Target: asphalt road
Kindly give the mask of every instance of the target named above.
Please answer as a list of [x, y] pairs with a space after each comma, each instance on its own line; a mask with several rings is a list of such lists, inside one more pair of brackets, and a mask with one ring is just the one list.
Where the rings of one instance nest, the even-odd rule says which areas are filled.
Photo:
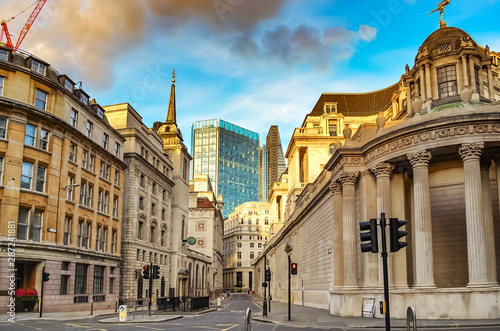
[[[60, 320], [56, 321], [19, 321], [14, 324], [6, 323], [0, 323], [0, 331], [31, 331], [36, 330], [59, 331], [105, 331], [128, 330], [138, 331], [151, 330], [157, 331], [170, 330], [213, 330], [226, 331], [230, 330], [234, 331], [245, 330], [244, 318], [247, 308], [250, 308], [253, 313], [260, 312], [260, 307], [256, 305], [247, 295], [232, 295], [224, 302], [225, 307], [213, 312], [196, 315], [186, 315], [180, 319], [164, 322], [157, 323], [113, 324], [105, 324], [97, 322], [104, 317], [96, 317], [77, 320], [65, 321]], [[350, 331], [352, 330], [343, 328], [305, 327], [297, 327], [275, 324], [263, 323], [252, 321], [251, 325], [253, 330], [275, 330], [279, 331], [290, 330], [321, 330], [344, 331]], [[483, 327], [479, 328], [459, 328], [463, 330], [499, 331], [498, 328], [490, 327], [491, 328]], [[440, 328], [439, 331], [457, 331], [457, 327], [448, 329]], [[377, 328], [372, 330], [383, 331], [384, 329]], [[431, 329], [426, 329], [426, 331], [434, 331]]]

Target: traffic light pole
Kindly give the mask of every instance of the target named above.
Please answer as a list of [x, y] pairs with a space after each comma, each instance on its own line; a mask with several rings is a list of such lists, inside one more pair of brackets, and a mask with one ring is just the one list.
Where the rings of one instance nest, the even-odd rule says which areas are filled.
[[41, 289], [40, 306], [40, 313], [39, 317], [41, 318], [42, 317], [43, 305], [43, 295], [44, 285], [45, 281], [43, 280], [43, 276], [45, 273], [45, 268], [43, 265], [42, 272], [42, 282]]
[[289, 254], [288, 257], [288, 321], [291, 321], [291, 258]]
[[150, 263], [149, 274], [149, 305], [148, 303], [149, 316], [151, 316], [152, 292], [153, 288], [152, 283], [153, 279], [152, 268], [153, 270], [153, 265], [154, 264]]
[[[264, 291], [263, 306], [263, 317], [267, 317], [267, 309], [266, 292], [266, 287], [264, 287]], [[266, 266], [267, 262], [266, 255], [264, 255], [264, 268], [263, 266], [264, 272], [264, 284], [267, 285], [266, 278]]]
[[[268, 303], [269, 313], [271, 313], [271, 296], [270, 283], [270, 279], [268, 282], [268, 298], [269, 302]], [[269, 273], [270, 275], [270, 268], [268, 268]]]
[[390, 320], [389, 299], [388, 273], [388, 265], [387, 261], [388, 255], [386, 244], [386, 234], [385, 230], [386, 226], [386, 220], [384, 211], [381, 215], [380, 227], [381, 227], [382, 251], [381, 255], [382, 255], [383, 268], [384, 288], [385, 311], [386, 331], [390, 331]]

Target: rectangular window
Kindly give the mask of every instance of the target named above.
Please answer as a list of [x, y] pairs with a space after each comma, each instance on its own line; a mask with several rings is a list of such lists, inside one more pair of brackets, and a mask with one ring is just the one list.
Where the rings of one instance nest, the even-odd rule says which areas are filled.
[[165, 218], [166, 210], [164, 209], [162, 209], [161, 219], [164, 220], [165, 220]]
[[31, 125], [26, 125], [25, 130], [25, 135], [24, 144], [27, 145], [31, 146], [35, 146], [36, 132], [36, 127]]
[[242, 247], [242, 244], [241, 243], [237, 243], [237, 247], [240, 248]]
[[103, 203], [103, 208], [102, 212], [106, 214], [108, 214], [109, 197], [109, 193], [106, 191], [104, 192]]
[[237, 258], [240, 259], [241, 259], [241, 252], [237, 252]]
[[98, 208], [97, 208], [99, 212], [103, 212], [103, 204], [104, 192], [101, 190], [99, 190], [98, 195]]
[[107, 250], [107, 228], [103, 228], [103, 234], [101, 238], [101, 250], [102, 252], [106, 252]]
[[43, 110], [46, 110], [46, 106], [48, 93], [43, 91], [39, 89], [37, 89], [36, 92], [36, 97], [35, 106]]
[[118, 169], [115, 169], [115, 180], [114, 182], [115, 186], [119, 186], [120, 171], [119, 173]]
[[62, 275], [61, 278], [60, 295], [67, 295], [69, 275]]
[[155, 228], [153, 227], [151, 227], [150, 236], [150, 242], [152, 243], [154, 242], [154, 238]]
[[0, 158], [0, 185], [2, 185], [3, 171], [3, 158]]
[[439, 94], [439, 98], [441, 98], [458, 95], [456, 69], [455, 65], [445, 66], [447, 67], [438, 68], [437, 71], [438, 88]]
[[111, 254], [116, 254], [116, 246], [117, 232], [118, 231], [114, 230], [112, 232], [112, 237], [111, 250]]
[[84, 221], [79, 221], [78, 228], [77, 246], [78, 247], [82, 248], [83, 246], [83, 239], [84, 225], [85, 225]]
[[142, 210], [144, 209], [144, 199], [143, 197], [139, 197], [139, 209]]
[[156, 192], [156, 184], [154, 181], [152, 184], [152, 194], [154, 195]]
[[165, 232], [163, 229], [161, 232], [161, 246], [164, 246], [164, 240]]
[[90, 247], [90, 239], [91, 229], [91, 225], [90, 223], [86, 223], [85, 226], [86, 228], [84, 234], [84, 248], [89, 249]]
[[44, 150], [48, 150], [48, 149], [49, 131], [42, 129], [40, 131], [39, 148], [43, 149]]
[[2, 117], [0, 117], [0, 139], [4, 139], [6, 138], [7, 124], [7, 119]]
[[138, 222], [138, 239], [142, 239], [142, 234], [143, 222]]
[[31, 238], [33, 241], [40, 242], [41, 240], [41, 232], [43, 221], [43, 212], [39, 210], [35, 210], [32, 227], [32, 232], [31, 230], [32, 235]]
[[118, 198], [116, 197], [114, 197], [113, 204], [113, 215], [111, 215], [115, 218], [119, 217], [118, 216]]
[[74, 109], [72, 109], [71, 112], [70, 125], [73, 127], [77, 127], [78, 117], [78, 111], [77, 111]]
[[97, 226], [96, 235], [96, 243], [95, 248], [96, 246], [96, 251], [100, 251], [101, 249], [100, 245], [101, 241], [102, 231], [102, 226]]
[[93, 124], [92, 122], [88, 121], [87, 120], [86, 131], [86, 135], [88, 138], [92, 138]]
[[64, 245], [69, 246], [70, 242], [71, 227], [71, 223], [72, 219], [70, 216], [66, 216], [65, 221], [64, 231], [63, 242]]
[[76, 144], [72, 143], [71, 142], [70, 147], [69, 160], [73, 162], [76, 162]]
[[89, 184], [87, 190], [86, 202], [86, 206], [89, 208], [92, 208], [93, 189], [93, 186]]
[[80, 97], [80, 101], [86, 106], [88, 106], [88, 102], [89, 100], [87, 96], [85, 94], [81, 93]]
[[109, 281], [109, 293], [112, 294], [114, 290], [114, 282], [115, 278], [110, 278]]
[[90, 153], [89, 160], [89, 165], [88, 170], [92, 172], [94, 172], [94, 168], [95, 156], [91, 154]]
[[3, 96], [3, 91], [4, 81], [4, 77], [2, 76], [0, 76], [0, 96]]
[[74, 178], [70, 176], [68, 178], [68, 185], [66, 186], [67, 192], [67, 200], [69, 201], [73, 201], [74, 184]]
[[85, 169], [87, 169], [89, 163], [88, 162], [89, 155], [87, 151], [84, 150], [83, 152], [82, 159], [82, 167]]
[[38, 166], [37, 172], [36, 187], [36, 191], [41, 192], [45, 192], [46, 171], [46, 168], [42, 166]]
[[7, 61], [8, 61], [8, 58], [9, 52], [5, 50], [0, 50], [0, 60]]
[[142, 174], [140, 174], [140, 187], [144, 188], [145, 182], [145, 176]]
[[254, 243], [250, 243], [250, 248], [254, 248]]
[[103, 142], [102, 147], [106, 150], [107, 150], [109, 141], [109, 135], [105, 133], [104, 132], [103, 138]]
[[31, 70], [45, 76], [46, 68], [48, 68], [44, 65], [32, 59]]
[[155, 216], [155, 213], [156, 207], [154, 203], [152, 203], [151, 206], [151, 216]]
[[64, 85], [66, 89], [72, 93], [73, 93], [74, 89], [74, 87], [73, 83], [72, 83], [67, 79], [65, 79]]
[[21, 184], [21, 188], [27, 189], [31, 189], [31, 185], [33, 173], [33, 164], [25, 162], [23, 162], [22, 167]]
[[258, 248], [262, 248], [262, 243], [258, 243]]
[[120, 154], [120, 147], [119, 143], [116, 142], [115, 145], [115, 157], [119, 158]]
[[250, 259], [254, 259], [254, 252], [250, 252]]
[[18, 217], [17, 228], [17, 239], [22, 240], [27, 240], [28, 238], [28, 231], [29, 217], [30, 209], [28, 208], [23, 207], [19, 207]]
[[88, 265], [76, 263], [75, 278], [75, 294], [86, 294], [87, 290], [87, 266]]

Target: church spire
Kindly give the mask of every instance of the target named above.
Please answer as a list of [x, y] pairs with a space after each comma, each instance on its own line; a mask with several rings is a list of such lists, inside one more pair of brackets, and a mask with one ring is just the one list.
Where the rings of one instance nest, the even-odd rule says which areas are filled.
[[172, 81], [170, 97], [166, 122], [171, 122], [176, 123], [176, 110], [175, 89], [175, 68], [173, 71], [172, 78], [173, 76]]

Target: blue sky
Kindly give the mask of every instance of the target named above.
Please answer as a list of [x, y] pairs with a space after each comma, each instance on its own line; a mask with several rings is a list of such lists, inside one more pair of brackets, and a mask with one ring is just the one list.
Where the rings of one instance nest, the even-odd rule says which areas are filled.
[[[429, 14], [436, 6], [437, 0], [390, 0], [386, 1], [304, 0], [48, 0], [21, 47], [47, 61], [60, 72], [68, 74], [75, 82], [83, 81], [83, 89], [102, 105], [129, 102], [141, 115], [146, 125], [165, 120], [170, 90], [172, 69], [176, 69], [177, 120], [189, 150], [191, 124], [197, 120], [217, 118], [225, 120], [261, 134], [262, 145], [271, 125], [278, 125], [285, 151], [295, 126], [299, 126], [323, 92], [364, 92], [384, 88], [398, 81], [407, 63], [412, 66], [419, 46], [429, 34], [438, 29], [439, 13]], [[443, 15], [447, 25], [464, 29], [481, 46], [488, 44], [493, 51], [500, 51], [500, 28], [496, 22], [500, 8], [500, 0], [452, 0]], [[2, 19], [15, 15], [32, 4], [35, 0], [0, 0]], [[9, 22], [9, 29], [15, 41], [31, 9]]]

